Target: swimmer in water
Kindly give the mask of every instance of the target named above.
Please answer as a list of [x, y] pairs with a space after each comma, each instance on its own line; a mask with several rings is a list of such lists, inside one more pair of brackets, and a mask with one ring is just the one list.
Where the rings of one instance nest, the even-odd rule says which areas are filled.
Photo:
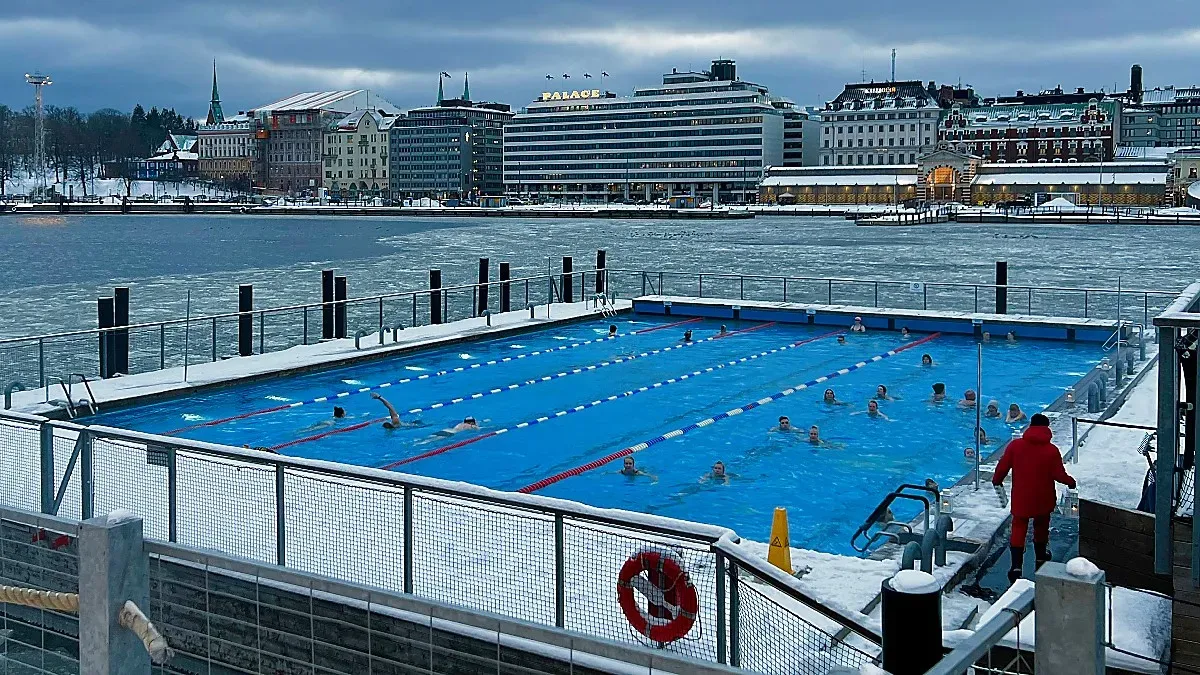
[[998, 401], [994, 400], [990, 400], [984, 413], [984, 417], [989, 418], [1000, 418], [1001, 414], [999, 407]]
[[608, 329], [608, 337], [615, 337], [617, 334], [617, 327], [614, 325], [610, 325]]
[[728, 333], [727, 326], [723, 324], [720, 327], [718, 335], [725, 335]]
[[876, 400], [889, 401], [894, 401], [897, 399], [889, 395], [887, 387], [881, 384], [877, 386], [875, 398]]
[[405, 426], [416, 426], [416, 423], [406, 424], [401, 421], [399, 414], [392, 404], [376, 392], [372, 392], [371, 398], [379, 401], [387, 408], [389, 415], [389, 420], [382, 422], [383, 429], [391, 430], [398, 429]]
[[909, 339], [911, 336], [909, 329], [906, 327], [902, 327], [901, 332], [901, 339]]
[[985, 431], [982, 427], [977, 427], [976, 432], [978, 439], [979, 445], [986, 445], [990, 444], [990, 440], [987, 435]]
[[645, 476], [650, 478], [653, 480], [657, 480], [654, 476], [636, 467], [634, 458], [631, 456], [626, 456], [623, 461], [623, 467], [620, 471], [620, 474], [629, 477]]
[[1010, 424], [1020, 422], [1026, 421], [1027, 416], [1017, 403], [1011, 403], [1005, 417], [1005, 422]]
[[921, 365], [924, 367], [932, 367], [934, 364], [932, 357], [928, 354], [923, 354], [921, 358]]
[[977, 405], [976, 396], [974, 390], [969, 389], [964, 392], [963, 398], [958, 403], [958, 407], [965, 409], [972, 409]]
[[685, 330], [685, 332], [681, 340], [682, 343], [690, 343], [694, 340], [692, 337], [693, 333], [691, 329]]
[[941, 403], [945, 401], [946, 396], [944, 383], [937, 382], [932, 385], [932, 394], [931, 401], [935, 403]]
[[833, 389], [829, 388], [824, 391], [823, 398], [823, 402], [829, 405], [849, 405], [849, 403], [836, 399], [836, 396]]
[[1007, 342], [1012, 343], [1016, 343], [1017, 339], [1016, 333], [1013, 331], [1009, 331], [1006, 336]]
[[851, 332], [862, 333], [866, 333], [866, 327], [863, 325], [861, 316], [856, 316], [850, 329]]
[[845, 335], [839, 334], [837, 337], [837, 344], [841, 345], [845, 345], [846, 343], [846, 339]]
[[789, 417], [785, 415], [778, 418], [778, 426], [771, 430], [774, 430], [772, 431], [789, 432], [793, 430]]
[[332, 416], [331, 418], [315, 423], [301, 430], [304, 431], [308, 431], [335, 426], [339, 420], [346, 418], [346, 413], [345, 409], [339, 406], [334, 406]]
[[807, 440], [810, 445], [834, 449], [841, 449], [846, 446], [842, 443], [836, 443], [824, 440], [820, 436], [819, 426], [813, 425], [809, 428]]
[[982, 335], [982, 341], [985, 342], [990, 342], [991, 339], [990, 332], [983, 332]]
[[725, 484], [729, 483], [729, 476], [726, 471], [726, 467], [722, 461], [718, 460], [714, 464], [710, 473], [705, 476], [701, 481], [706, 481], [710, 480], [714, 482]]
[[889, 417], [880, 410], [878, 404], [878, 400], [872, 399], [868, 401], [867, 410], [851, 413], [854, 415], [864, 414], [873, 419], [881, 419], [887, 421], [891, 421]]
[[279, 454], [277, 451], [269, 447], [263, 446], [256, 446], [252, 447], [248, 444], [243, 444], [243, 448], [247, 449], [251, 449], [257, 451], [265, 452], [273, 454]]

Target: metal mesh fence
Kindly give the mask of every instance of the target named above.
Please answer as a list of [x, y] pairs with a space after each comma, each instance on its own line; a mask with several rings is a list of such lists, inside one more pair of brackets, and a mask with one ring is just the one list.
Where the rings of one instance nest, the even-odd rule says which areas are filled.
[[833, 635], [817, 625], [819, 618], [804, 619], [805, 609], [772, 589], [755, 581], [751, 575], [742, 575], [738, 582], [739, 604], [737, 614], [740, 642], [740, 665], [745, 668], [770, 675], [781, 674], [823, 675], [836, 667], [857, 668], [874, 660], [873, 656], [845, 642], [836, 640]]
[[[286, 559], [293, 568], [395, 591], [403, 591], [404, 490], [390, 486], [348, 481], [313, 473], [289, 469], [286, 474], [285, 493], [286, 515], [285, 533], [297, 533], [286, 538]], [[332, 536], [313, 537], [306, 534], [323, 530]]]
[[40, 474], [40, 430], [36, 424], [5, 419], [0, 421], [0, 498], [3, 504], [35, 511], [40, 510], [39, 478]]
[[170, 495], [166, 467], [158, 452], [150, 453], [145, 444], [123, 439], [96, 437], [92, 439], [92, 459], [94, 480], [93, 513], [106, 513], [118, 509], [130, 510], [144, 519], [144, 532], [147, 537], [162, 540], [168, 539], [168, 515]]
[[[181, 452], [175, 454], [177, 468], [176, 525], [178, 542], [188, 545], [213, 549], [265, 562], [275, 562], [277, 534], [276, 468], [259, 463]], [[155, 466], [155, 472], [166, 476], [167, 468]], [[154, 458], [158, 451], [152, 451], [151, 459], [156, 462], [167, 457]], [[155, 538], [167, 539], [165, 533]]]
[[[608, 528], [567, 518], [564, 523], [564, 565], [566, 592], [566, 628], [622, 642], [632, 642], [660, 648], [694, 658], [710, 661], [717, 660], [716, 633], [716, 558], [705, 544]], [[653, 551], [675, 558], [694, 586], [699, 604], [699, 610], [694, 624], [683, 638], [665, 645], [658, 645], [635, 631], [625, 619], [617, 597], [617, 585], [621, 569], [626, 560], [642, 551]]]
[[[79, 629], [77, 617], [70, 614], [0, 603], [0, 672], [6, 675], [47, 674], [64, 675], [79, 673]], [[78, 559], [77, 540], [72, 536], [6, 520], [0, 521], [0, 584], [60, 592], [78, 592]]]
[[543, 624], [553, 624], [555, 608], [554, 574], [555, 544], [553, 517], [419, 492], [413, 495], [413, 592], [421, 596]]
[[77, 444], [80, 434], [75, 430], [53, 427], [53, 446], [55, 498], [61, 493], [62, 497], [56, 515], [65, 518], [82, 518], [81, 502], [80, 471], [79, 457], [76, 453]]

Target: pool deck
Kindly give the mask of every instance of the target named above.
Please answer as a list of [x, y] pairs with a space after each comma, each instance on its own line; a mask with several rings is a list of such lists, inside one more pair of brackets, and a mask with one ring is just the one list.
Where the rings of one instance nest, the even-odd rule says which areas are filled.
[[[443, 324], [422, 326], [400, 331], [395, 343], [387, 333], [381, 346], [378, 332], [361, 338], [362, 349], [356, 349], [354, 338], [330, 340], [265, 354], [189, 365], [185, 382], [183, 367], [89, 382], [101, 412], [116, 404], [124, 406], [146, 403], [202, 390], [360, 363], [421, 350], [448, 346], [467, 341], [504, 337], [574, 322], [600, 318], [601, 314], [587, 302], [535, 306], [532, 317], [527, 309], [491, 315], [490, 327], [486, 317], [465, 319]], [[49, 387], [13, 393], [13, 411], [66, 419], [66, 410], [52, 402], [63, 397], [61, 389]], [[619, 300], [614, 303], [619, 312], [628, 312], [631, 306], [629, 300]], [[75, 384], [73, 394], [78, 401], [85, 393], [82, 385]]]

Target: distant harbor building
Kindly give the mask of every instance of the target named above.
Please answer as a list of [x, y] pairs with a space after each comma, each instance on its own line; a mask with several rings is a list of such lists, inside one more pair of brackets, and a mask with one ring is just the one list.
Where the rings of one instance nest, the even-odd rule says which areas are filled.
[[784, 118], [783, 145], [783, 166], [811, 166], [819, 163], [820, 123], [820, 112], [813, 110], [796, 108], [793, 101], [783, 98], [775, 98], [772, 102], [777, 109], [781, 110]]
[[778, 108], [765, 86], [738, 79], [733, 60], [715, 60], [709, 71], [664, 73], [661, 86], [635, 89], [632, 96], [622, 97], [597, 89], [546, 91], [519, 112], [504, 129], [504, 180], [508, 193], [540, 199], [601, 201], [648, 200], [683, 194], [714, 198], [719, 202], [753, 200], [766, 167], [783, 165], [785, 109]]
[[403, 198], [419, 197], [474, 199], [484, 196], [504, 195], [503, 172], [503, 129], [513, 116], [510, 106], [502, 103], [474, 102], [470, 99], [469, 83], [465, 74], [463, 96], [456, 99], [444, 99], [440, 82], [437, 102], [434, 106], [414, 109], [392, 123], [389, 133], [391, 189], [393, 195]]
[[249, 188], [254, 170], [255, 152], [255, 137], [249, 118], [243, 113], [231, 116], [224, 115], [218, 90], [216, 66], [214, 62], [211, 101], [205, 123], [200, 125], [197, 132], [198, 174], [201, 178], [231, 186], [235, 185], [244, 189]]
[[1200, 193], [1200, 147], [1194, 148], [1183, 148], [1173, 151], [1169, 157], [1171, 168], [1168, 180], [1168, 188], [1171, 204], [1176, 206], [1183, 205], [1188, 205], [1189, 192], [1195, 192]]
[[1141, 66], [1135, 64], [1131, 69], [1130, 87], [1124, 98], [1125, 104], [1122, 114], [1121, 144], [1130, 147], [1179, 147], [1200, 146], [1200, 86], [1181, 87], [1167, 86], [1147, 90], [1143, 89]]
[[324, 187], [344, 197], [355, 196], [379, 196], [389, 190], [388, 166], [388, 129], [397, 116], [371, 109], [362, 109], [333, 122], [324, 139]]
[[255, 183], [271, 191], [291, 193], [315, 193], [316, 189], [323, 186], [325, 173], [324, 138], [333, 123], [358, 110], [372, 109], [394, 114], [400, 113], [396, 107], [365, 90], [348, 90], [301, 93], [248, 110], [256, 139]]
[[924, 86], [920, 81], [897, 81], [893, 82], [847, 84], [842, 92], [833, 100], [827, 103], [822, 113], [819, 156], [821, 166], [858, 166], [910, 164], [915, 163], [917, 156], [933, 149], [938, 139], [938, 122], [943, 108], [957, 103], [970, 105], [978, 102], [972, 89], [958, 89], [945, 85], [938, 87], [933, 81]]
[[[939, 139], [960, 152], [975, 154], [991, 162], [1100, 162], [1113, 160], [1116, 145], [1119, 103], [1113, 99], [1100, 100], [1093, 96], [1082, 102], [1016, 103], [967, 108], [956, 105], [943, 115], [939, 127]], [[1087, 95], [1080, 89], [1079, 96]]]

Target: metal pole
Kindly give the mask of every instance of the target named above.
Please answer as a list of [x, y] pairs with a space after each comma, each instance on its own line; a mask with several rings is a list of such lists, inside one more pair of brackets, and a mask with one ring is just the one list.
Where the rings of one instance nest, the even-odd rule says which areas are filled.
[[217, 360], [217, 319], [215, 316], [212, 320], [211, 333], [211, 361], [214, 362]]
[[830, 278], [827, 283], [827, 304], [832, 305], [832, 283], [834, 282]]
[[265, 354], [265, 312], [260, 312], [259, 319], [259, 354]]
[[1114, 360], [1116, 367], [1114, 383], [1118, 388], [1121, 384], [1122, 378], [1121, 345], [1122, 332], [1121, 309], [1121, 294], [1122, 278], [1118, 275], [1117, 290], [1117, 336], [1115, 346]]
[[378, 316], [379, 338], [379, 343], [380, 345], [384, 344], [384, 301], [382, 297], [379, 300]]
[[740, 655], [740, 623], [739, 619], [740, 609], [740, 599], [738, 577], [738, 564], [731, 561], [729, 567], [729, 583], [730, 607], [729, 630], [729, 665], [739, 668], [741, 664]]
[[80, 464], [81, 498], [81, 519], [86, 520], [93, 517], [94, 503], [93, 448], [93, 435], [91, 431], [85, 429], [80, 431], [79, 443], [81, 443]]
[[165, 369], [165, 324], [160, 324], [160, 370]]
[[405, 485], [403, 496], [404, 503], [403, 510], [403, 591], [409, 594], [413, 593], [414, 584], [413, 569], [413, 492], [411, 486]]
[[186, 383], [187, 378], [190, 332], [190, 288], [187, 292], [187, 306], [185, 318], [185, 337], [184, 354], [183, 379]]
[[54, 515], [54, 506], [56, 486], [54, 467], [54, 427], [44, 421], [39, 428], [40, 440], [40, 508], [42, 513]]
[[1085, 299], [1085, 318], [1089, 317], [1089, 291], [1085, 290], [1084, 292], [1085, 296], [1084, 301]]
[[555, 625], [560, 628], [565, 628], [565, 562], [564, 539], [564, 519], [562, 513], [556, 513], [554, 524], [555, 548]]
[[38, 350], [39, 354], [38, 358], [39, 364], [39, 386], [42, 388], [46, 387], [45, 370], [44, 343], [44, 338], [39, 338], [38, 343]]
[[173, 543], [177, 541], [177, 524], [178, 520], [177, 497], [177, 454], [174, 446], [167, 446], [168, 490], [168, 540]]
[[1076, 417], [1072, 417], [1072, 463], [1077, 464], [1079, 460], [1079, 449], [1078, 426], [1078, 420]]
[[285, 496], [285, 466], [281, 463], [277, 463], [275, 474], [276, 528], [276, 549], [277, 564], [281, 566], [286, 565], [286, 519]]
[[1178, 414], [1179, 392], [1179, 361], [1175, 346], [1179, 333], [1179, 328], [1164, 326], [1159, 329], [1159, 348], [1157, 428], [1158, 450], [1156, 465], [1155, 534], [1155, 574], [1171, 574], [1173, 549], [1172, 516], [1179, 431]]
[[975, 414], [976, 428], [974, 434], [975, 442], [974, 465], [974, 487], [977, 491], [980, 486], [980, 441], [979, 434], [981, 427], [982, 385], [982, 341], [977, 346], [977, 382], [975, 406]]
[[724, 556], [719, 552], [715, 554], [716, 572], [716, 657], [719, 664], [727, 664], [727, 642], [726, 591], [725, 571], [726, 565]]

